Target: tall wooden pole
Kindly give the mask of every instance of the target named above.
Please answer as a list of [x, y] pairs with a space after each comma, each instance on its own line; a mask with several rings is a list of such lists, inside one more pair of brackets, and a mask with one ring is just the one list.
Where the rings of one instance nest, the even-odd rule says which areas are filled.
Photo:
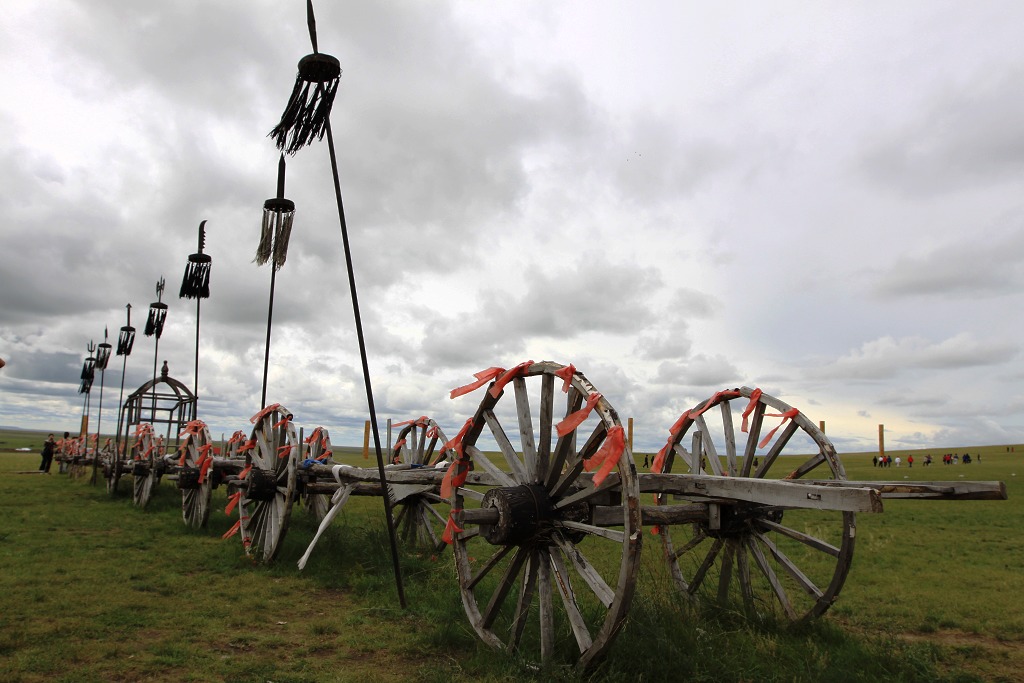
[[878, 427], [879, 458], [884, 457], [885, 453], [884, 440], [884, 424], [879, 424]]

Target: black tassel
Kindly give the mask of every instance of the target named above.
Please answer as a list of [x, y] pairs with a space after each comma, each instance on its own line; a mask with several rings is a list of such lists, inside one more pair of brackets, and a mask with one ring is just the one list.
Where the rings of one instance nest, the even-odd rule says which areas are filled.
[[83, 380], [78, 393], [81, 394], [86, 394], [90, 393], [92, 381], [84, 379]]
[[294, 212], [280, 214], [278, 221], [274, 246], [274, 268], [278, 270], [283, 266], [286, 260], [289, 241], [292, 228]]
[[94, 377], [94, 373], [93, 368], [88, 362], [84, 362], [80, 379], [85, 380], [92, 381]]
[[129, 356], [132, 350], [136, 332], [135, 328], [130, 326], [125, 326], [120, 329], [116, 355], [120, 356], [122, 355]]
[[273, 234], [274, 234], [271, 217], [273, 213], [265, 209], [264, 211], [260, 240], [254, 261], [259, 267], [269, 261], [273, 253]]
[[293, 155], [303, 147], [324, 136], [341, 75], [340, 62], [331, 55], [315, 53], [304, 57], [298, 63], [298, 72], [292, 93], [279, 122], [267, 136], [274, 138], [277, 149]]
[[146, 336], [156, 335], [158, 339], [161, 337], [167, 312], [167, 305], [159, 302], [151, 304], [144, 332]]
[[204, 254], [191, 254], [186, 266], [179, 294], [179, 298], [197, 299], [210, 297], [209, 283], [211, 268], [211, 258]]

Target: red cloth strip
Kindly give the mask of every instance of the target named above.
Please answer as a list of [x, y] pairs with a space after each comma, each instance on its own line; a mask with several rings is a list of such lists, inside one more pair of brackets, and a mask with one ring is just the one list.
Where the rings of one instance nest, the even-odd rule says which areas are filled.
[[240, 528], [241, 521], [239, 518], [234, 524], [226, 533], [222, 535], [222, 539], [227, 539], [239, 532]]
[[427, 430], [426, 434], [427, 438], [438, 438], [439, 434], [438, 426], [434, 425]]
[[571, 385], [571, 381], [576, 372], [576, 368], [572, 363], [555, 372], [554, 375], [559, 378], [563, 379], [563, 384], [562, 389], [563, 393], [567, 393]]
[[392, 426], [394, 428], [402, 427], [407, 425], [414, 424], [421, 427], [426, 426], [426, 424], [429, 419], [427, 416], [421, 416], [418, 418], [412, 419], [405, 421], [397, 423], [393, 423]]
[[505, 368], [496, 367], [492, 367], [480, 372], [474, 373], [474, 377], [476, 377], [478, 381], [453, 389], [450, 393], [450, 398], [453, 399], [457, 397], [471, 392], [482, 386], [496, 377], [505, 372]]
[[733, 398], [741, 396], [740, 391], [730, 390], [717, 391], [711, 398], [707, 400], [702, 408], [696, 412], [692, 414], [691, 418], [695, 418], [719, 403], [722, 398]]
[[293, 446], [289, 444], [282, 445], [278, 449], [278, 457], [279, 459], [287, 457], [290, 453], [293, 447]]
[[255, 424], [261, 420], [267, 415], [271, 413], [280, 407], [280, 404], [276, 403], [263, 409], [249, 419], [252, 424]]
[[238, 478], [241, 480], [245, 479], [252, 468], [252, 463], [248, 463], [240, 473]]
[[313, 431], [310, 436], [305, 439], [304, 443], [308, 444], [312, 444], [320, 438], [321, 432], [321, 428], [317, 426]]
[[460, 509], [451, 509], [442, 538], [443, 542], [449, 545], [453, 544], [454, 538], [453, 533], [460, 533], [464, 531], [464, 529], [457, 526], [454, 519], [455, 514], [463, 511]]
[[570, 433], [586, 420], [602, 396], [599, 392], [593, 392], [588, 397], [585, 405], [579, 410], [565, 417], [556, 427], [556, 432], [560, 438]]
[[489, 389], [490, 395], [494, 398], [498, 398], [506, 385], [515, 378], [524, 375], [529, 368], [534, 364], [534, 361], [530, 360], [519, 364], [503, 373], [495, 382], [493, 386]]
[[229, 497], [229, 501], [224, 511], [226, 515], [230, 516], [239, 502], [243, 492], [239, 491]]
[[588, 471], [599, 468], [593, 479], [594, 487], [600, 486], [608, 475], [617, 465], [625, 449], [625, 438], [624, 429], [620, 424], [609, 428], [604, 443], [594, 456], [584, 462], [584, 468]]
[[651, 469], [652, 472], [660, 473], [663, 472], [666, 457], [670, 451], [675, 437], [670, 436], [670, 438], [662, 448], [656, 455], [652, 464]]
[[780, 414], [766, 414], [767, 417], [779, 417], [783, 418], [779, 425], [778, 425], [767, 434], [758, 445], [759, 448], [764, 448], [771, 440], [779, 428], [783, 426], [789, 419], [794, 417], [800, 413], [796, 408], [792, 408]]
[[751, 392], [751, 396], [748, 405], [742, 414], [742, 421], [741, 430], [744, 434], [748, 432], [748, 418], [750, 414], [754, 409], [759, 401], [763, 393], [760, 388], [756, 388]]

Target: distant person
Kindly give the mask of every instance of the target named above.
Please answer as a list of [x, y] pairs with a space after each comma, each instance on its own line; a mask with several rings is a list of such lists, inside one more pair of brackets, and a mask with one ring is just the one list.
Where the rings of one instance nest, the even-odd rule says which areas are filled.
[[932, 458], [930, 454], [926, 454], [924, 462], [924, 466], [930, 466], [931, 463], [932, 465]]
[[872, 457], [873, 467], [877, 467], [878, 465], [878, 457], [876, 456]]
[[952, 457], [952, 464], [959, 464], [959, 458], [958, 454], [954, 454]]
[[908, 467], [912, 468], [914, 461], [913, 455], [909, 455], [907, 459]]
[[50, 473], [50, 469], [57, 443], [52, 432], [44, 443], [41, 453], [42, 458], [39, 470], [48, 474]]
[[900, 456], [896, 456], [894, 460], [895, 465], [897, 468], [900, 467], [901, 463], [901, 458]]

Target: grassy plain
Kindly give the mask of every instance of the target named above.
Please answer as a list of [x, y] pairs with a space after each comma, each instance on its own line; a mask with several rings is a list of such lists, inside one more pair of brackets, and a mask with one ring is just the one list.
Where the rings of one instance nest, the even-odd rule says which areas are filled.
[[[224, 681], [681, 680], [712, 681], [1017, 681], [1024, 677], [1024, 447], [969, 448], [982, 462], [969, 465], [874, 469], [868, 453], [842, 456], [852, 479], [996, 479], [1008, 482], [1008, 502], [937, 502], [887, 501], [883, 515], [859, 515], [853, 568], [838, 601], [822, 620], [798, 629], [746, 624], [730, 615], [688, 607], [675, 595], [650, 534], [630, 619], [605, 661], [586, 675], [558, 667], [542, 672], [480, 644], [462, 612], [450, 555], [403, 551], [402, 562], [410, 608], [398, 609], [379, 499], [353, 499], [326, 535], [303, 573], [294, 567], [316, 529], [304, 510], [296, 508], [279, 562], [268, 568], [247, 561], [236, 538], [220, 540], [233, 521], [216, 510], [227, 502], [223, 489], [216, 491], [209, 529], [189, 532], [181, 521], [179, 492], [165, 481], [145, 512], [132, 507], [127, 489], [113, 500], [100, 488], [57, 475], [13, 474], [38, 468], [38, 452], [11, 453], [29, 433], [0, 431], [0, 681]], [[355, 450], [335, 453], [353, 465], [369, 466]]]

